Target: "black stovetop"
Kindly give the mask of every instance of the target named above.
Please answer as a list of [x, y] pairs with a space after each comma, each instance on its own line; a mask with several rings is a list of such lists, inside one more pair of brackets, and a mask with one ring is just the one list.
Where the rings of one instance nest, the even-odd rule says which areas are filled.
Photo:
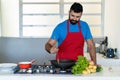
[[59, 68], [57, 68], [51, 65], [32, 65], [32, 67], [28, 69], [20, 69], [18, 65], [14, 70], [14, 74], [72, 74], [71, 71], [71, 69], [62, 70]]

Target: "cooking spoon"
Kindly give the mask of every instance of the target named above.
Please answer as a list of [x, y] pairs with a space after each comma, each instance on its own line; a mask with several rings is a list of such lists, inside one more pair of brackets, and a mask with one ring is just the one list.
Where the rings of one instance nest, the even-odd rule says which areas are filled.
[[[57, 62], [59, 65], [59, 54], [57, 57]], [[54, 40], [56, 40], [56, 37], [54, 35]]]
[[59, 58], [57, 58], [57, 62], [59, 65]]

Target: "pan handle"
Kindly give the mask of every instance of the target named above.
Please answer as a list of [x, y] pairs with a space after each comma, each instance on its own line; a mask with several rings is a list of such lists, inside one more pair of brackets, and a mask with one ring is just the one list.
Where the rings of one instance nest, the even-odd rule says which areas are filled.
[[29, 62], [33, 63], [37, 60], [33, 59]]

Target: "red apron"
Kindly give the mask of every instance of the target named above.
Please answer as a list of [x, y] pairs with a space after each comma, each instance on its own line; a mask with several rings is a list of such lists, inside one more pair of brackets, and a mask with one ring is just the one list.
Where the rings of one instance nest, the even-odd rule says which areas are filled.
[[67, 24], [67, 35], [65, 39], [58, 48], [59, 48], [59, 50], [56, 56], [56, 59], [61, 59], [59, 60], [66, 59], [71, 60], [75, 60], [79, 59], [77, 58], [79, 55], [83, 56], [84, 54], [83, 55], [84, 41], [84, 37], [83, 37], [80, 25], [80, 22], [78, 22], [78, 26], [80, 30], [79, 32], [70, 32], [70, 28], [69, 25], [70, 23], [68, 19]]

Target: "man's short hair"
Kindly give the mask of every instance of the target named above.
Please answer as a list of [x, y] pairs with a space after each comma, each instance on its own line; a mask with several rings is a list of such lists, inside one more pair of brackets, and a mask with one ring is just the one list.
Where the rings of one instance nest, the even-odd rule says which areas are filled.
[[74, 2], [70, 8], [70, 12], [72, 10], [75, 12], [80, 13], [78, 12], [83, 12], [83, 7], [80, 3], [76, 2], [75, 3]]

